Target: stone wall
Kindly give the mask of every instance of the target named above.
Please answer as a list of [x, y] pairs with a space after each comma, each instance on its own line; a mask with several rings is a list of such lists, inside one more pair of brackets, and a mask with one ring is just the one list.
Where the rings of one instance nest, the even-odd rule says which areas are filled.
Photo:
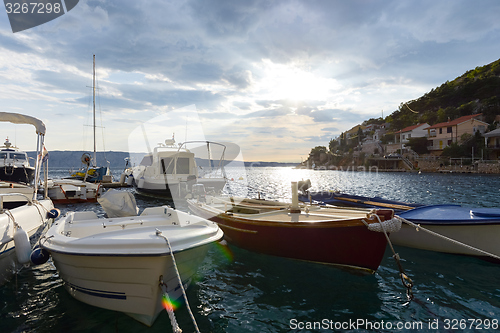
[[493, 174], [499, 174], [500, 172], [500, 163], [483, 163], [479, 162], [477, 165], [477, 171], [478, 173]]
[[[448, 172], [471, 173], [496, 174], [500, 174], [500, 163], [487, 163], [478, 161], [472, 165], [447, 165], [446, 161], [435, 159], [436, 160], [428, 159], [430, 160], [418, 159], [418, 169], [423, 172]], [[411, 162], [415, 164], [415, 160]]]
[[412, 161], [412, 162], [420, 171], [425, 172], [435, 172], [439, 171], [440, 167], [440, 165], [443, 163], [439, 160], [426, 160], [420, 159], [416, 161]]

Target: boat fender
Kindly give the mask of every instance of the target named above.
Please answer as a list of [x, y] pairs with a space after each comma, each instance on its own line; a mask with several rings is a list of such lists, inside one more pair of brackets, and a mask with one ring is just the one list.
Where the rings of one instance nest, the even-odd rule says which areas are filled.
[[59, 209], [55, 208], [53, 209], [52, 209], [48, 212], [47, 213], [47, 218], [51, 219], [50, 218], [54, 219], [60, 216], [60, 212], [61, 213]]
[[47, 262], [50, 256], [49, 252], [45, 249], [38, 247], [37, 247], [31, 252], [30, 259], [31, 263], [35, 265], [39, 265], [43, 264]]
[[15, 250], [18, 262], [22, 264], [27, 264], [30, 262], [31, 246], [29, 238], [27, 233], [22, 228], [18, 227], [14, 233], [13, 239], [15, 246]]
[[396, 217], [394, 217], [394, 218], [380, 222], [376, 223], [372, 223], [368, 225], [368, 229], [371, 231], [380, 232], [387, 232], [392, 233], [397, 232], [401, 229], [402, 221]]

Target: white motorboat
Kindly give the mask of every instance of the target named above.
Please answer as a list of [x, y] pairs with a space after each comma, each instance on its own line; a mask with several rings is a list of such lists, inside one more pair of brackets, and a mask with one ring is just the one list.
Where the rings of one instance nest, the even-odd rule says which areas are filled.
[[30, 165], [28, 158], [27, 153], [12, 145], [7, 138], [3, 146], [0, 147], [0, 180], [5, 181], [26, 184], [31, 184], [34, 178], [35, 172], [35, 168]]
[[[182, 297], [184, 286], [189, 285], [195, 272], [207, 253], [209, 244], [220, 239], [224, 235], [215, 223], [165, 206], [146, 208], [140, 216], [108, 218], [98, 218], [95, 212], [70, 212], [54, 223], [40, 243], [43, 248], [49, 251], [68, 292], [76, 299], [91, 305], [125, 313], [150, 327], [163, 309], [162, 298], [166, 292], [172, 301]], [[180, 276], [176, 272], [177, 268]]]
[[32, 185], [28, 185], [15, 182], [10, 182], [0, 181], [0, 193], [3, 194], [21, 194], [24, 196], [4, 196], [3, 201], [3, 208], [10, 209], [26, 204], [27, 200], [23, 197], [33, 198], [34, 194], [34, 188]]
[[497, 239], [500, 231], [500, 208], [472, 208], [455, 205], [432, 205], [420, 207], [397, 214], [406, 221], [399, 233], [391, 234], [390, 239], [394, 244], [409, 247], [439, 252], [475, 256], [499, 262], [500, 254], [500, 244]]
[[24, 266], [30, 266], [30, 257], [32, 250], [39, 238], [47, 229], [50, 224], [53, 220], [50, 216], [50, 211], [54, 209], [52, 202], [49, 200], [44, 200], [36, 201], [22, 194], [12, 193], [8, 193], [4, 194], [0, 193], [0, 202], [5, 199], [15, 199], [20, 205], [14, 208], [8, 209], [2, 209], [0, 215], [0, 230], [1, 234], [0, 243], [0, 286], [9, 280], [18, 271]]
[[[200, 183], [204, 185], [207, 190], [210, 188], [216, 192], [221, 192], [226, 182], [225, 173], [223, 167], [225, 146], [218, 143], [206, 141], [194, 141], [186, 142], [177, 146], [174, 139], [165, 140], [165, 144], [160, 144], [150, 153], [144, 156], [140, 164], [132, 169], [131, 173], [133, 177], [133, 185], [139, 193], [172, 198], [178, 197], [183, 198], [190, 190], [193, 184]], [[209, 150], [207, 162], [208, 160], [209, 165], [201, 178], [198, 172], [198, 167], [195, 158], [195, 153], [187, 148], [187, 144], [197, 144]], [[214, 168], [210, 156], [210, 145], [217, 145], [223, 147], [218, 149], [222, 152], [218, 165]]]
[[30, 264], [30, 258], [32, 247], [38, 240], [40, 236], [48, 227], [55, 217], [51, 200], [47, 199], [36, 200], [37, 188], [42, 161], [42, 154], [45, 131], [45, 125], [39, 120], [29, 116], [13, 113], [0, 112], [0, 121], [18, 124], [30, 124], [35, 126], [38, 135], [37, 144], [37, 157], [35, 168], [35, 177], [33, 187], [16, 183], [0, 182], [0, 286], [6, 282], [22, 267]]
[[103, 188], [100, 183], [93, 183], [75, 179], [53, 179], [48, 181], [48, 197], [55, 203], [67, 204], [71, 203], [94, 202], [103, 194]]

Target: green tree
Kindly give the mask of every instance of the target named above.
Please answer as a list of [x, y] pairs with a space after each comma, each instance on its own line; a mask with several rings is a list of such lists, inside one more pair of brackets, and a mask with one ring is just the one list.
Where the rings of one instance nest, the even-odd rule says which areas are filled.
[[456, 158], [465, 157], [465, 152], [464, 147], [456, 143], [452, 143], [451, 145], [444, 148], [441, 156], [446, 157]]
[[319, 163], [321, 159], [321, 155], [323, 154], [326, 155], [327, 151], [326, 147], [324, 146], [316, 146], [316, 147], [312, 149], [309, 155], [309, 160], [316, 163]]
[[381, 142], [384, 144], [388, 144], [390, 142], [395, 142], [395, 137], [393, 133], [388, 133], [390, 134], [386, 134], [381, 138]]
[[426, 137], [423, 137], [419, 138], [410, 138], [408, 143], [406, 145], [408, 146], [414, 151], [418, 154], [425, 154], [429, 153], [427, 146], [428, 141]]
[[362, 127], [359, 127], [357, 133], [357, 137], [359, 141], [359, 143], [363, 140], [365, 136], [362, 129], [360, 128]]
[[331, 139], [329, 143], [329, 150], [331, 153], [335, 153], [337, 150], [338, 145], [339, 147], [339, 142], [336, 140], [335, 139]]

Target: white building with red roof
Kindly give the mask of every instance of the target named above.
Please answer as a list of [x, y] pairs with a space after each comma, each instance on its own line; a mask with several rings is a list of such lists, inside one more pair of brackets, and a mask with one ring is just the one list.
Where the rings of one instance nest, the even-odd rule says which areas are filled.
[[395, 138], [396, 142], [404, 144], [409, 142], [409, 139], [412, 138], [427, 137], [428, 133], [427, 129], [430, 125], [426, 123], [419, 123], [421, 124], [414, 125], [404, 128], [401, 130], [395, 133]]
[[461, 136], [466, 133], [473, 135], [478, 131], [482, 134], [484, 134], [489, 124], [478, 119], [483, 114], [475, 114], [462, 117], [433, 125], [427, 128], [428, 134], [428, 148], [432, 155], [440, 155], [443, 149], [451, 145], [452, 143], [459, 142]]

